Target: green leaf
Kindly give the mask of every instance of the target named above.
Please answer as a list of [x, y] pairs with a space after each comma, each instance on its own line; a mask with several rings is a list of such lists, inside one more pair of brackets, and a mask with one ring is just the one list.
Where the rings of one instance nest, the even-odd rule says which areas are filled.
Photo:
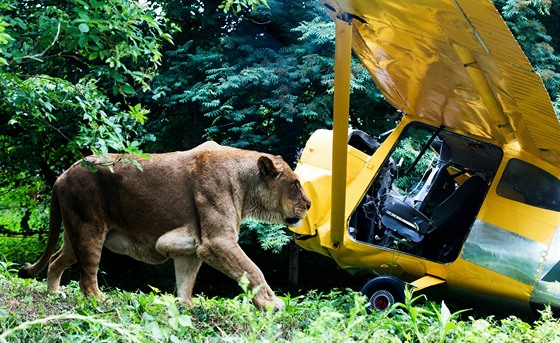
[[[88, 36], [84, 35], [81, 35], [78, 42], [79, 46], [83, 48], [84, 47], [87, 45], [88, 41]], [[92, 60], [91, 55], [90, 53], [89, 59]]]
[[177, 317], [178, 321], [179, 324], [184, 327], [193, 327], [192, 320], [191, 316], [187, 315], [181, 315]]
[[14, 101], [15, 105], [20, 106], [26, 102], [26, 98], [23, 96], [18, 96]]
[[85, 23], [81, 23], [78, 27], [80, 31], [80, 32], [85, 33], [89, 32], [89, 26]]
[[132, 159], [131, 162], [141, 171], [143, 171], [143, 168], [141, 164], [136, 160]]
[[94, 51], [88, 55], [88, 59], [91, 60], [89, 61], [97, 59], [99, 57], [99, 53], [96, 51]]
[[135, 93], [135, 91], [133, 87], [127, 83], [126, 83], [120, 87], [124, 94], [131, 95]]
[[77, 8], [76, 11], [82, 20], [87, 21], [89, 20], [89, 14], [88, 16], [87, 11], [82, 8]]
[[90, 1], [92, 8], [100, 8], [104, 6], [105, 5], [105, 1], [90, 0], [92, 1]]

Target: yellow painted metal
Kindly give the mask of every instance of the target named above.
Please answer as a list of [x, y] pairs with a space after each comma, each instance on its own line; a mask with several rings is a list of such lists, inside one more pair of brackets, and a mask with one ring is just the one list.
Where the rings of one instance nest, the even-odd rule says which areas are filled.
[[332, 17], [345, 15], [354, 17], [353, 49], [368, 70], [387, 99], [393, 106], [410, 115], [428, 119], [437, 126], [442, 125], [464, 134], [498, 140], [504, 145], [516, 140], [521, 149], [556, 164], [560, 164], [560, 124], [539, 75], [535, 72], [502, 18], [490, 1], [456, 0], [419, 0], [411, 1], [379, 0], [322, 0]]
[[[336, 23], [335, 85], [334, 131], [322, 130], [315, 132], [308, 141], [296, 170], [313, 205], [299, 228], [289, 228], [297, 234], [296, 241], [301, 247], [333, 258], [341, 267], [350, 271], [357, 269], [416, 280], [411, 283], [419, 289], [446, 282], [448, 286], [528, 303], [535, 287], [466, 260], [461, 257], [450, 263], [439, 263], [387, 248], [356, 241], [348, 234], [347, 223], [405, 127], [412, 122], [421, 122], [437, 127], [442, 125], [451, 131], [503, 147], [503, 161], [493, 180], [499, 180], [508, 160], [514, 158], [526, 161], [560, 177], [560, 126], [540, 77], [533, 69], [491, 1], [453, 0], [321, 0]], [[372, 157], [347, 145], [351, 46], [366, 67], [389, 103], [407, 114]], [[532, 207], [498, 196], [494, 181], [476, 218], [481, 221], [548, 246], [560, 222], [560, 213]], [[351, 24], [338, 18], [354, 18]]]
[[[296, 171], [308, 193], [312, 192], [311, 198], [314, 204], [300, 227], [290, 229], [301, 234], [311, 235], [301, 240], [296, 239], [297, 244], [304, 248], [333, 258], [341, 267], [350, 271], [357, 270], [368, 270], [376, 274], [393, 275], [399, 277], [417, 279], [427, 275], [444, 280], [452, 288], [456, 287], [482, 293], [505, 297], [528, 303], [533, 287], [511, 278], [459, 258], [454, 262], [447, 264], [438, 263], [393, 250], [356, 241], [344, 230], [342, 243], [336, 250], [331, 247], [331, 224], [329, 216], [325, 216], [330, 206], [330, 155], [333, 137], [332, 130], [319, 130], [311, 136], [298, 164]], [[345, 220], [349, 218], [370, 184], [380, 166], [407, 125], [417, 121], [428, 123], [428, 119], [406, 116], [373, 156], [366, 155], [351, 147], [348, 148], [348, 164], [346, 186], [347, 200], [345, 214]], [[541, 226], [542, 230], [532, 230], [531, 215], [522, 208], [515, 207], [515, 211], [502, 207], [507, 199], [500, 198], [494, 194], [496, 186], [492, 186], [487, 197], [492, 200], [484, 203], [478, 217], [482, 220], [508, 229], [525, 236], [547, 243], [559, 215], [551, 211], [539, 210], [539, 220], [547, 225]], [[513, 153], [515, 157], [526, 159], [528, 153], [505, 150], [506, 154]], [[493, 287], [497, 283], [501, 287]], [[514, 206], [510, 200], [509, 206]]]
[[332, 197], [330, 240], [327, 244], [336, 250], [342, 240], [345, 224], [346, 177], [347, 154], [348, 132], [349, 98], [351, 70], [352, 38], [352, 25], [345, 21], [339, 19], [335, 19], [336, 26], [334, 82], [334, 105], [333, 126], [332, 189], [331, 193]]
[[485, 74], [480, 67], [474, 54], [469, 49], [457, 44], [452, 44], [460, 60], [463, 64], [467, 72], [471, 78], [474, 86], [480, 95], [485, 105], [492, 120], [498, 127], [502, 135], [501, 140], [508, 143], [516, 139], [508, 120], [503, 112], [503, 108], [496, 97], [491, 88]]
[[[558, 229], [560, 221], [560, 212], [545, 209], [533, 206], [527, 206], [521, 202], [498, 196], [496, 192], [497, 182], [491, 185], [485, 201], [479, 212], [479, 216], [483, 218], [488, 223], [503, 228], [508, 228], [508, 230], [519, 235], [544, 244], [550, 244], [551, 238]], [[504, 161], [498, 170], [495, 179], [499, 180], [509, 160], [514, 159], [522, 160], [537, 166], [560, 179], [560, 169], [556, 166], [549, 164], [544, 161], [540, 160], [531, 154], [521, 150], [504, 147], [504, 152], [505, 156]]]
[[433, 286], [445, 283], [447, 281], [446, 280], [429, 275], [427, 275], [423, 277], [414, 281], [415, 282], [408, 283], [413, 287], [413, 291], [417, 291]]

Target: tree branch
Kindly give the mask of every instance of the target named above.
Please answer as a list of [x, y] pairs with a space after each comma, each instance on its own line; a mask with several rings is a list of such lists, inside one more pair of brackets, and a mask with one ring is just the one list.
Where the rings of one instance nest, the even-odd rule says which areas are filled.
[[32, 55], [28, 56], [24, 56], [18, 59], [21, 59], [19, 60], [27, 59], [31, 59], [35, 60], [39, 62], [43, 62], [44, 61], [39, 58], [40, 57], [44, 56], [49, 49], [51, 49], [58, 40], [60, 32], [61, 24], [60, 20], [57, 26], [57, 31], [56, 35], [50, 45], [45, 48], [42, 52]]

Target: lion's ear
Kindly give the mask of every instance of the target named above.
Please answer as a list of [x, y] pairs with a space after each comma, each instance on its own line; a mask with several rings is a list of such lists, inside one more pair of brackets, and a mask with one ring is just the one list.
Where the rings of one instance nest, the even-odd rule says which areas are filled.
[[280, 156], [276, 156], [272, 159], [266, 155], [262, 155], [258, 160], [258, 167], [262, 175], [276, 178], [280, 176], [283, 171], [283, 160]]

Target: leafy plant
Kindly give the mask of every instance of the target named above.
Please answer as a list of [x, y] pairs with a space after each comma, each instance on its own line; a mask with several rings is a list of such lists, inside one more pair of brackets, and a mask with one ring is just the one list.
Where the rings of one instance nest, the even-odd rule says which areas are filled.
[[169, 294], [163, 294], [156, 289], [149, 293], [129, 293], [114, 289], [107, 292], [104, 300], [98, 301], [81, 296], [77, 281], [62, 287], [65, 297], [58, 295], [45, 296], [45, 283], [30, 279], [23, 280], [13, 276], [14, 268], [10, 263], [0, 262], [0, 342], [33, 341], [94, 341], [167, 342], [190, 341], [195, 342], [218, 341], [336, 342], [404, 342], [554, 342], [560, 339], [560, 320], [552, 316], [550, 309], [545, 310], [540, 318], [531, 324], [513, 316], [499, 320], [492, 317], [471, 317], [462, 321], [458, 315], [461, 311], [451, 313], [443, 303], [439, 305], [429, 301], [419, 304], [417, 298], [408, 293], [405, 304], [396, 304], [390, 312], [367, 313], [367, 298], [353, 290], [309, 291], [297, 296], [285, 295], [286, 308], [281, 311], [259, 311], [251, 303], [251, 293], [249, 289], [235, 298], [208, 298], [202, 295], [195, 298], [195, 308], [185, 308], [177, 303], [177, 298]]
[[218, 7], [226, 13], [230, 11], [234, 13], [238, 13], [243, 10], [252, 9], [256, 9], [258, 6], [263, 5], [268, 6], [267, 1], [265, 0], [223, 0]]
[[[0, 203], [3, 212], [22, 212], [21, 231], [27, 234], [46, 226], [37, 214], [38, 205], [48, 203], [48, 191], [62, 170], [87, 154], [104, 154], [110, 151], [139, 154], [141, 144], [154, 138], [140, 127], [148, 112], [139, 104], [133, 103], [133, 95], [140, 90], [147, 90], [162, 60], [161, 48], [164, 42], [169, 43], [173, 26], [167, 26], [165, 18], [143, 3], [120, 0], [103, 1], [91, 0], [77, 0], [56, 3], [40, 0], [25, 1], [9, 0], [0, 3], [0, 59], [5, 63], [0, 63], [0, 123], [0, 194], [9, 193]], [[34, 222], [39, 223], [32, 230], [30, 226]]]
[[519, 0], [497, 0], [495, 2], [501, 13], [532, 65], [540, 76], [551, 97], [552, 101], [556, 104], [555, 108], [557, 116], [560, 118], [560, 112], [558, 104], [560, 100], [560, 58], [557, 51], [559, 47], [558, 25], [546, 25], [548, 24], [557, 21], [560, 14], [560, 4], [558, 1], [536, 0], [531, 1]]
[[255, 240], [264, 250], [271, 250], [277, 253], [287, 244], [291, 241], [291, 237], [286, 233], [287, 229], [284, 225], [264, 223], [253, 220], [247, 220], [241, 225], [239, 238], [239, 242], [247, 244], [251, 243]]
[[[167, 124], [158, 138], [172, 133], [183, 140], [183, 145], [194, 145], [187, 129], [196, 128], [205, 132], [204, 137], [224, 144], [280, 154], [288, 161], [293, 161], [312, 130], [331, 126], [332, 104], [334, 41], [334, 26], [319, 2], [269, 1], [269, 7], [261, 7], [234, 20], [226, 16], [218, 17], [205, 6], [201, 18], [196, 17], [196, 27], [205, 27], [207, 18], [214, 16], [217, 26], [182, 34], [183, 42], [167, 52], [169, 63], [156, 80], [152, 99], [155, 105], [166, 110], [151, 123], [155, 125], [160, 121]], [[352, 91], [357, 99], [352, 105], [353, 126], [374, 129], [390, 127], [395, 123], [375, 119], [384, 118], [389, 108], [364, 67], [356, 59], [353, 63]], [[183, 113], [181, 119], [167, 114], [178, 111]], [[384, 110], [380, 114], [374, 110], [379, 107]], [[173, 125], [183, 125], [175, 129]]]
[[469, 311], [465, 310], [458, 311], [452, 314], [446, 305], [444, 301], [442, 301], [441, 306], [441, 311], [440, 311], [432, 305], [434, 313], [436, 313], [439, 320], [440, 325], [439, 336], [439, 342], [441, 343], [445, 342], [446, 337], [448, 333], [452, 331], [457, 329], [457, 325], [453, 319], [457, 317], [461, 313]]
[[[45, 247], [45, 240], [39, 240], [35, 237], [26, 238], [16, 237], [10, 238], [4, 237], [0, 239], [0, 260], [3, 258], [9, 261], [15, 261], [21, 263], [25, 261], [35, 261], [41, 254]], [[12, 268], [15, 265], [11, 264]]]

